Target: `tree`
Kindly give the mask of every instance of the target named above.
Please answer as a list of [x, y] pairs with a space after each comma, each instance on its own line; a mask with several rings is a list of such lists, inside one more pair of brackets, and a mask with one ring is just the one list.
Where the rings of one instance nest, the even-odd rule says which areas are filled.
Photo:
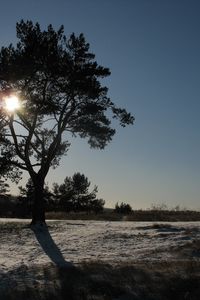
[[131, 213], [132, 212], [132, 208], [129, 204], [123, 202], [119, 205], [118, 203], [116, 203], [114, 212], [115, 211], [117, 213], [124, 214], [126, 215]]
[[[33, 183], [35, 192], [32, 213], [32, 224], [45, 222], [45, 213], [43, 192], [45, 179], [50, 167], [58, 166], [60, 159], [68, 151], [72, 138], [78, 136], [87, 140], [91, 148], [103, 149], [112, 139], [115, 132], [111, 125], [111, 117], [118, 119], [122, 127], [132, 124], [134, 120], [133, 116], [124, 109], [118, 108], [107, 96], [108, 88], [102, 85], [101, 79], [110, 75], [109, 69], [98, 65], [95, 59], [95, 55], [89, 51], [89, 45], [86, 41], [83, 34], [77, 36], [73, 33], [67, 38], [64, 34], [63, 25], [56, 32], [50, 24], [46, 30], [42, 31], [38, 23], [34, 24], [30, 21], [21, 20], [16, 26], [18, 42], [15, 47], [11, 44], [7, 47], [2, 47], [0, 53], [0, 92], [1, 98], [0, 121], [0, 148], [1, 152], [0, 159], [0, 167], [4, 171], [4, 175], [15, 181], [20, 179], [21, 171], [27, 171]], [[15, 96], [20, 99], [20, 107], [9, 112], [5, 109], [5, 104]]]
[[96, 195], [98, 191], [98, 187], [94, 186], [93, 190], [89, 192], [90, 183], [88, 179], [85, 175], [78, 172], [71, 177], [66, 177], [63, 184], [59, 185], [55, 183], [53, 186], [53, 190], [54, 198], [57, 203], [57, 206], [64, 210], [68, 212], [73, 211], [77, 212], [80, 211], [93, 211], [97, 213], [103, 210], [104, 203], [106, 202], [102, 199], [96, 199]]

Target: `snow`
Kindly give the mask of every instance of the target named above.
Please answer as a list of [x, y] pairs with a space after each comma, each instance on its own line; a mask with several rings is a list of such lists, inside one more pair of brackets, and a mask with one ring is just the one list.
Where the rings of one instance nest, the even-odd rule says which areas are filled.
[[200, 251], [199, 247], [200, 235], [200, 222], [178, 222], [174, 223], [160, 222], [118, 222], [96, 221], [55, 221], [47, 221], [48, 225], [48, 230], [35, 231], [31, 230], [29, 226], [30, 220], [9, 219], [0, 219], [0, 270], [1, 274], [11, 271], [25, 264], [25, 266], [52, 263], [56, 265], [69, 264], [78, 264], [82, 262], [93, 261], [100, 261], [112, 264], [142, 262], [184, 260], [200, 260]]

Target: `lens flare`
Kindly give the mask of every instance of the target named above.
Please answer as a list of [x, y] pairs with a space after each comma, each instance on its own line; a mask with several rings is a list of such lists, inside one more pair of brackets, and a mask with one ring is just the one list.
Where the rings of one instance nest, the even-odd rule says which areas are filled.
[[10, 96], [4, 98], [5, 102], [5, 109], [10, 112], [14, 112], [15, 110], [19, 109], [20, 105], [20, 103], [18, 97], [14, 95], [10, 95]]

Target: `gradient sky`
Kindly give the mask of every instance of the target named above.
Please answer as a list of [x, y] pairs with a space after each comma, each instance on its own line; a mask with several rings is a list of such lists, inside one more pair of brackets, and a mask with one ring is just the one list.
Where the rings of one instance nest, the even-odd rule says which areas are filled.
[[[132, 112], [136, 119], [135, 125], [124, 129], [117, 126], [118, 131], [111, 144], [104, 150], [91, 150], [84, 140], [76, 139], [73, 143], [67, 156], [62, 159], [60, 167], [50, 172], [47, 181], [50, 185], [54, 181], [61, 183], [66, 176], [70, 176], [77, 171], [83, 172], [93, 184], [97, 184], [99, 188], [99, 197], [106, 199], [106, 206], [112, 207], [117, 202], [129, 202], [133, 208], [148, 208], [153, 203], [165, 203], [170, 207], [177, 205], [189, 208], [200, 209], [200, 1], [190, 0], [90, 0], [22, 0], [14, 1], [9, 0], [1, 2], [0, 22], [0, 46], [7, 45], [11, 42], [16, 43], [15, 25], [20, 19], [38, 21], [43, 29], [50, 23], [57, 29], [63, 23], [66, 35], [83, 32], [91, 46], [91, 50], [96, 54], [97, 61], [104, 66], [111, 68], [111, 76], [104, 82], [109, 88], [109, 95], [114, 102]], [[18, 191], [13, 185], [13, 192]]]

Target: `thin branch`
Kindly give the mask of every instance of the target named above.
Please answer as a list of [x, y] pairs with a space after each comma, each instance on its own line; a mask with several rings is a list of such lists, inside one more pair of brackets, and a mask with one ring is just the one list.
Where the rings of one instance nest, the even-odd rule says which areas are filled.
[[54, 118], [58, 124], [58, 119], [55, 112], [53, 112], [54, 116]]
[[9, 127], [11, 132], [15, 147], [17, 155], [24, 161], [25, 161], [25, 158], [20, 151], [19, 148], [17, 137], [15, 133], [15, 131], [13, 125], [13, 118], [12, 116], [10, 120]]
[[[71, 100], [74, 100], [72, 99], [68, 99], [63, 106], [62, 110], [61, 110], [58, 122], [58, 134], [62, 125], [63, 119], [64, 118], [65, 120], [66, 114], [64, 117], [65, 111], [66, 109]], [[69, 113], [71, 110], [70, 108], [70, 110]]]
[[32, 167], [39, 166], [41, 166], [41, 163], [36, 163], [32, 165]]
[[24, 170], [28, 171], [27, 167], [24, 166], [24, 164], [22, 164], [16, 161], [12, 161], [12, 159], [9, 163], [16, 166], [21, 169]]
[[50, 118], [43, 121], [43, 123], [45, 123], [52, 120], [55, 120], [55, 118]]
[[[16, 137], [27, 138], [27, 136], [23, 135], [16, 134]], [[4, 134], [5, 137], [12, 137], [12, 134]]]
[[29, 127], [22, 123], [16, 120], [13, 120], [13, 123], [16, 123], [22, 126], [23, 127], [28, 131], [29, 131]]
[[53, 131], [58, 125], [57, 122], [52, 128], [51, 130]]
[[33, 136], [35, 127], [36, 127], [37, 119], [38, 115], [37, 110], [34, 117], [33, 123], [29, 131], [29, 134], [26, 140], [24, 152], [26, 160], [26, 164], [27, 164], [29, 169], [32, 169], [33, 165], [32, 167], [29, 156], [29, 151], [31, 140]]

